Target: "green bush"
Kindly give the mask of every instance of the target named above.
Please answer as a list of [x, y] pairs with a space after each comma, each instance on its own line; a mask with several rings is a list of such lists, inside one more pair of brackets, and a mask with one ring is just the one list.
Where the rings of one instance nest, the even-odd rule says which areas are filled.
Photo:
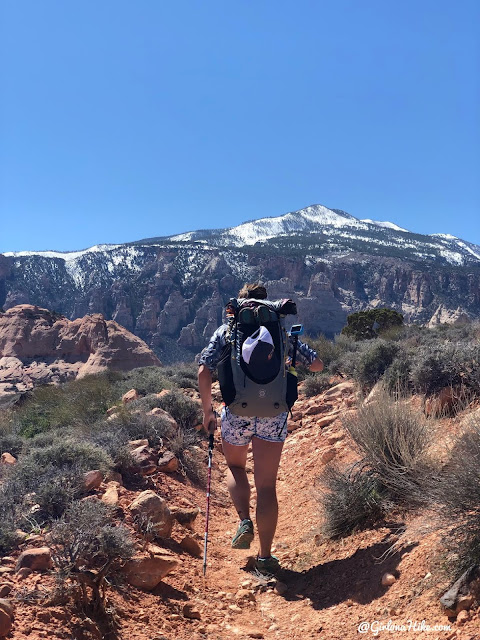
[[55, 467], [61, 469], [70, 469], [75, 468], [81, 471], [86, 471], [94, 469], [107, 470], [112, 466], [112, 460], [101, 448], [90, 442], [79, 441], [72, 438], [71, 439], [57, 440], [50, 445], [42, 448], [32, 448], [22, 462], [26, 464], [30, 463], [41, 468]]
[[185, 475], [190, 478], [193, 482], [201, 486], [205, 485], [206, 478], [205, 469], [205, 457], [203, 452], [198, 446], [198, 436], [196, 432], [191, 429], [188, 430], [180, 428], [168, 439], [167, 446], [178, 458], [182, 469]]
[[0, 482], [0, 554], [4, 555], [7, 554], [14, 548], [18, 541], [18, 536], [16, 531], [21, 513], [24, 498], [23, 494], [17, 494], [16, 487], [13, 486], [8, 479]]
[[403, 315], [389, 308], [378, 308], [354, 313], [347, 316], [347, 326], [342, 329], [342, 334], [350, 336], [357, 340], [363, 340], [378, 337], [381, 333], [394, 327], [401, 327], [403, 324]]
[[142, 395], [158, 393], [164, 389], [171, 389], [173, 385], [166, 372], [165, 368], [161, 367], [150, 366], [150, 367], [137, 368], [125, 373], [121, 374], [121, 378], [114, 383], [113, 388], [113, 392], [117, 401], [128, 391], [133, 388], [137, 390]]
[[191, 429], [201, 421], [201, 412], [199, 404], [177, 390], [173, 390], [162, 396], [159, 400], [160, 407], [169, 413], [183, 430], [187, 430]]
[[21, 436], [17, 434], [11, 433], [4, 434], [0, 433], [0, 455], [5, 452], [7, 452], [16, 457], [18, 457], [22, 450], [24, 446], [24, 440]]
[[49, 430], [84, 424], [91, 424], [104, 414], [113, 401], [112, 388], [108, 374], [100, 374], [93, 376], [88, 376], [79, 380], [72, 381], [58, 387], [47, 385], [36, 388], [17, 410], [15, 416], [15, 420], [18, 425], [20, 434], [26, 437], [30, 437]]
[[173, 384], [181, 388], [195, 388], [198, 392], [198, 367], [195, 363], [187, 364], [179, 364], [174, 367], [165, 368], [165, 375], [171, 380]]
[[11, 518], [6, 517], [2, 514], [2, 510], [0, 507], [0, 553], [4, 555], [8, 554], [15, 547], [18, 542], [18, 535], [16, 532], [16, 522]]
[[[19, 524], [23, 518], [22, 526], [41, 525], [61, 516], [73, 499], [83, 492], [83, 473], [96, 468], [105, 471], [113, 465], [111, 458], [100, 448], [89, 442], [79, 441], [72, 438], [58, 439], [39, 448], [31, 445], [29, 450], [21, 457], [4, 482], [3, 488], [6, 499], [18, 501], [19, 512], [14, 515]], [[37, 445], [43, 443], [48, 433], [38, 437]]]
[[310, 347], [316, 351], [318, 357], [324, 364], [325, 369], [327, 369], [331, 362], [337, 358], [342, 349], [343, 348], [336, 343], [327, 339], [324, 335], [320, 335], [314, 338], [307, 336], [303, 339]]
[[62, 515], [75, 498], [79, 497], [83, 491], [83, 475], [78, 468], [73, 468], [68, 470], [51, 467], [45, 470], [39, 478], [33, 498], [36, 506], [33, 510], [30, 519], [30, 523], [41, 525], [55, 520], [62, 516]]
[[155, 393], [152, 393], [138, 398], [128, 403], [128, 410], [131, 411], [139, 410], [144, 412], [148, 412], [157, 407], [161, 408], [162, 403], [159, 395]]
[[172, 435], [172, 428], [169, 420], [163, 416], [151, 415], [141, 412], [131, 412], [126, 409], [119, 412], [107, 420], [99, 421], [95, 426], [95, 430], [90, 437], [93, 442], [106, 449], [113, 458], [115, 448], [126, 444], [129, 440], [148, 439], [150, 446], [155, 447], [162, 446], [167, 439]]
[[393, 362], [399, 351], [399, 347], [396, 343], [379, 340], [369, 344], [371, 345], [361, 354], [356, 364], [355, 371], [355, 376], [362, 386], [372, 386], [378, 381]]

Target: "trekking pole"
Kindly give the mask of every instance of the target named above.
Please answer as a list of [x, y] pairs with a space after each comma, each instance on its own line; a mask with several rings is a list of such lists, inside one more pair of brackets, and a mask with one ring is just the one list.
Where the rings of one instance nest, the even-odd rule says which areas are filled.
[[209, 431], [208, 463], [207, 491], [206, 519], [204, 539], [203, 569], [203, 574], [205, 577], [207, 565], [207, 555], [208, 533], [210, 502], [211, 471], [212, 465], [213, 452], [214, 442], [214, 433], [210, 431], [213, 421], [209, 425], [208, 429]]

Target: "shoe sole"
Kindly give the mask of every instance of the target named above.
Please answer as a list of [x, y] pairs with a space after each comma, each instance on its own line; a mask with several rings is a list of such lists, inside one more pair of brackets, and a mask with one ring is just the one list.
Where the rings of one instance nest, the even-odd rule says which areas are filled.
[[279, 573], [281, 569], [280, 565], [274, 568], [269, 567], [268, 569], [262, 566], [260, 568], [257, 564], [255, 567], [258, 572], [263, 575], [268, 576], [273, 576]]
[[231, 545], [233, 549], [249, 549], [254, 537], [254, 534], [250, 532], [244, 532], [239, 535], [234, 541], [233, 540]]
[[265, 575], [274, 575], [279, 572], [280, 572], [281, 568], [280, 564], [278, 563], [274, 564], [273, 566], [260, 563], [259, 564], [258, 559], [255, 563], [255, 567], [258, 572]]

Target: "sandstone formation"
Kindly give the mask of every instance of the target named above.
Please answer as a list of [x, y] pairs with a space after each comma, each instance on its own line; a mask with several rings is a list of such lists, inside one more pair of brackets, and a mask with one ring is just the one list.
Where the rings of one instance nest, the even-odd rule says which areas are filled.
[[140, 553], [136, 554], [131, 560], [126, 563], [124, 570], [127, 581], [133, 586], [148, 591], [154, 589], [162, 580], [167, 575], [177, 567], [179, 563], [178, 556], [166, 549], [161, 548], [154, 545], [149, 545], [149, 554], [147, 555]]
[[160, 496], [151, 490], [146, 490], [139, 494], [130, 505], [129, 509], [134, 517], [140, 522], [148, 523], [155, 535], [161, 537], [168, 538], [172, 531], [173, 521], [173, 517], [165, 500]]
[[49, 547], [42, 547], [38, 548], [29, 548], [22, 552], [17, 561], [15, 569], [18, 571], [24, 568], [27, 568], [33, 571], [42, 571], [51, 568], [52, 564], [51, 553]]
[[71, 320], [55, 312], [27, 304], [20, 304], [0, 314], [0, 403], [14, 401], [23, 393], [40, 384], [59, 383], [97, 373], [107, 369], [128, 370], [138, 367], [161, 364], [159, 360], [143, 341], [113, 321], [107, 320], [99, 313]]

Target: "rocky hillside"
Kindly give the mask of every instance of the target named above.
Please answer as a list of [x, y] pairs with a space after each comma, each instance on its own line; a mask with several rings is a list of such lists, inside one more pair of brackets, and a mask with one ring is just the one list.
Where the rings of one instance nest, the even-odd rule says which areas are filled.
[[[306, 398], [302, 393], [290, 425], [278, 479], [280, 514], [274, 549], [282, 564], [281, 574], [263, 578], [250, 569], [257, 544], [256, 538], [250, 551], [233, 551], [229, 545], [238, 523], [225, 488], [226, 467], [218, 437], [214, 451], [207, 573], [202, 575], [203, 534], [205, 519], [205, 492], [182, 475], [178, 459], [159, 445], [143, 439], [127, 443], [136, 465], [131, 475], [92, 469], [84, 474], [83, 507], [93, 513], [102, 506], [112, 507], [117, 528], [126, 527], [136, 542], [132, 558], [116, 567], [117, 577], [107, 585], [103, 601], [109, 617], [79, 610], [80, 591], [66, 589], [81, 575], [87, 583], [88, 598], [93, 597], [91, 583], [100, 574], [85, 563], [64, 582], [64, 591], [56, 589], [65, 553], [61, 535], [47, 527], [22, 538], [15, 549], [0, 558], [0, 637], [35, 640], [42, 638], [166, 640], [195, 640], [304, 639], [353, 640], [361, 630], [367, 637], [396, 634], [408, 640], [424, 636], [445, 640], [479, 640], [478, 583], [472, 581], [453, 597], [450, 610], [438, 601], [452, 582], [438, 563], [443, 558], [442, 531], [428, 513], [394, 514], [373, 528], [361, 529], [338, 540], [326, 539], [322, 533], [318, 498], [320, 473], [334, 461], [342, 466], [357, 460], [341, 418], [356, 414], [358, 397], [355, 383], [345, 380], [317, 396]], [[442, 439], [455, 432], [469, 417], [470, 411], [441, 422]], [[16, 470], [22, 461], [4, 453], [0, 469]], [[252, 489], [252, 508], [255, 504], [252, 452], [248, 453], [247, 470]], [[149, 530], [141, 528], [142, 515], [151, 522]], [[122, 399], [126, 403], [139, 395], [132, 391]], [[188, 395], [198, 403], [198, 394], [190, 388]], [[205, 441], [201, 442], [203, 460], [207, 459]], [[94, 566], [93, 550], [87, 560]], [[213, 392], [217, 404], [218, 388]]]
[[200, 231], [167, 238], [160, 237], [124, 245], [107, 245], [70, 253], [43, 252], [0, 255], [0, 306], [7, 309], [19, 304], [32, 304], [53, 309], [71, 319], [98, 312], [122, 325], [145, 341], [163, 361], [190, 360], [204, 345], [221, 318], [225, 302], [236, 293], [244, 281], [262, 280], [267, 284], [271, 298], [292, 297], [298, 301], [299, 318], [309, 333], [321, 332], [331, 337], [343, 327], [348, 313], [375, 306], [389, 306], [403, 313], [407, 321], [427, 324], [480, 316], [480, 247], [448, 235], [422, 236], [411, 233], [391, 223], [357, 219], [346, 213], [317, 205], [283, 216], [250, 222], [232, 229]]
[[13, 402], [21, 395], [35, 386], [48, 383], [59, 383], [109, 369], [126, 371], [141, 366], [160, 365], [160, 361], [144, 342], [113, 321], [106, 321], [101, 314], [93, 314], [71, 321], [59, 314], [30, 305], [17, 305], [0, 315], [0, 405]]

